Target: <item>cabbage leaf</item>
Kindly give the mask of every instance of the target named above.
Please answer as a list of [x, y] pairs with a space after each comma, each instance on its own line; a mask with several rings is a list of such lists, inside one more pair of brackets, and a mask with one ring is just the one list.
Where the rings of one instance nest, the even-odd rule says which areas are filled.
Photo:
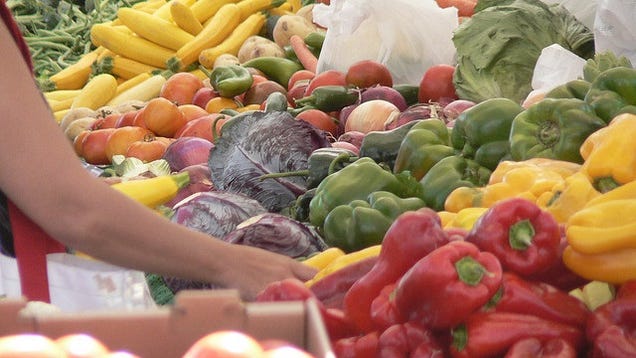
[[594, 56], [594, 34], [563, 7], [557, 4], [549, 5], [539, 0], [480, 0], [472, 17], [463, 22], [456, 30], [453, 36], [453, 41], [457, 50], [457, 65], [453, 80], [459, 98], [480, 102], [492, 97], [503, 97], [521, 103], [531, 91], [531, 82], [534, 68], [543, 48], [556, 43], [586, 60]]
[[266, 179], [259, 178], [263, 175], [275, 173], [283, 173], [307, 169], [309, 155], [316, 149], [331, 146], [325, 131], [317, 129], [309, 123], [295, 119], [290, 113], [282, 111], [274, 111], [268, 112], [256, 111], [237, 115], [223, 125], [221, 136], [215, 142], [215, 146], [211, 149], [208, 163], [211, 171], [211, 179], [217, 190], [243, 194], [256, 200], [270, 212], [279, 212], [288, 207], [302, 194], [307, 191], [307, 182], [305, 177], [286, 177]]

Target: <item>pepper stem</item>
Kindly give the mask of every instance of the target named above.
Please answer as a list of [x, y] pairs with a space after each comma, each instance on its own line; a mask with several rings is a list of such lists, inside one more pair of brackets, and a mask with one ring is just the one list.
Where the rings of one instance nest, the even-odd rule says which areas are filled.
[[468, 339], [467, 329], [465, 325], [461, 324], [453, 329], [452, 332], [452, 344], [455, 349], [460, 352], [464, 349], [467, 343]]
[[480, 264], [477, 260], [469, 256], [466, 256], [455, 262], [455, 268], [457, 273], [460, 280], [470, 286], [474, 286], [478, 285], [481, 281], [483, 277], [487, 272], [484, 266]]
[[535, 234], [534, 228], [529, 220], [522, 220], [512, 225], [509, 230], [509, 243], [512, 248], [516, 250], [525, 250], [532, 244], [532, 240]]
[[619, 184], [613, 177], [601, 177], [603, 178], [598, 178], [594, 183], [597, 190], [601, 193], [605, 193], [620, 186], [620, 182]]

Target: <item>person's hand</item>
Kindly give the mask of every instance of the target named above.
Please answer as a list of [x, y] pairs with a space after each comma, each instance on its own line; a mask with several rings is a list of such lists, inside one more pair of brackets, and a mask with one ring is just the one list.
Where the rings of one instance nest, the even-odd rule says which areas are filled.
[[222, 278], [220, 283], [223, 287], [234, 288], [239, 290], [243, 299], [249, 301], [253, 300], [259, 292], [265, 288], [270, 283], [288, 278], [294, 278], [304, 282], [309, 280], [315, 276], [317, 270], [296, 260], [283, 255], [278, 254], [257, 248], [246, 246], [236, 245], [224, 259], [227, 269], [221, 275]]

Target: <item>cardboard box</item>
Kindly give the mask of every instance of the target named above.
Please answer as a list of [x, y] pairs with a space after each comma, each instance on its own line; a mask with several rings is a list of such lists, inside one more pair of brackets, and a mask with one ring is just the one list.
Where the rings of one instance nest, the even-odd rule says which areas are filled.
[[90, 334], [100, 340], [111, 350], [125, 350], [145, 358], [180, 358], [194, 342], [205, 335], [218, 330], [233, 329], [247, 333], [259, 340], [268, 339], [283, 339], [302, 348], [318, 358], [334, 357], [326, 330], [316, 302], [312, 300], [304, 302], [242, 302], [236, 290], [191, 290], [178, 292], [173, 306], [165, 306], [150, 310], [128, 311], [96, 311], [76, 313], [59, 312], [42, 314], [26, 315], [19, 313], [26, 305], [26, 301], [19, 299], [0, 299], [0, 336], [28, 332], [40, 333], [52, 338], [57, 338], [67, 334], [78, 333]]

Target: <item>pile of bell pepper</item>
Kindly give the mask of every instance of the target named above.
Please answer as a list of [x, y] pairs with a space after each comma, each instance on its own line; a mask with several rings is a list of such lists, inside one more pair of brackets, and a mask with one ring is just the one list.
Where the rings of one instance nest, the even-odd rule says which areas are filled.
[[270, 284], [258, 297], [258, 301], [317, 300], [337, 357], [500, 357], [541, 356], [578, 357], [594, 352], [598, 358], [617, 352], [630, 356], [636, 351], [636, 339], [633, 335], [636, 309], [636, 280], [621, 284], [615, 298], [592, 310], [582, 301], [568, 293], [571, 288], [583, 286], [587, 281], [569, 271], [562, 261], [566, 239], [562, 227], [552, 215], [532, 201], [524, 198], [510, 198], [496, 203], [486, 209], [469, 231], [443, 228], [440, 214], [427, 207], [401, 213], [386, 232], [382, 244], [350, 253], [326, 253], [318, 275], [306, 284], [292, 279]]

